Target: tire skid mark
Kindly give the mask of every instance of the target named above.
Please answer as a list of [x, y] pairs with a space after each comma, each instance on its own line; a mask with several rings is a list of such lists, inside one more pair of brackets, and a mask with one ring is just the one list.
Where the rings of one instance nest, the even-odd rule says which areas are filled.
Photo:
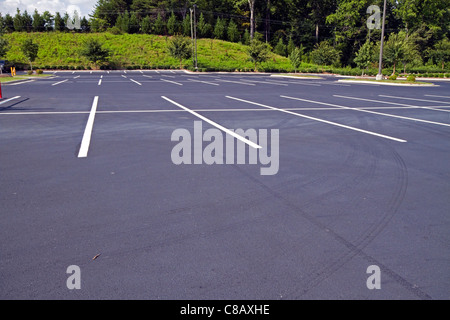
[[[388, 203], [388, 209], [379, 221], [371, 225], [356, 241], [352, 242], [348, 240], [335, 231], [326, 224], [321, 222], [315, 217], [305, 211], [305, 206], [294, 203], [285, 197], [282, 192], [276, 191], [259, 180], [243, 172], [249, 179], [253, 181], [286, 206], [293, 209], [293, 214], [300, 215], [323, 232], [328, 234], [345, 247], [348, 251], [333, 259], [333, 262], [310, 275], [303, 282], [302, 289], [292, 291], [284, 294], [284, 297], [291, 296], [296, 299], [307, 293], [311, 289], [319, 284], [333, 273], [337, 271], [355, 256], [360, 256], [372, 264], [378, 265], [383, 273], [389, 276], [406, 289], [421, 299], [432, 299], [429, 295], [424, 292], [391, 269], [384, 265], [379, 261], [367, 254], [363, 250], [388, 224], [396, 213], [401, 204], [407, 188], [407, 169], [402, 157], [386, 142], [382, 145], [390, 151], [395, 162], [397, 170], [395, 190]], [[369, 178], [373, 174], [377, 162], [373, 162], [369, 170], [366, 174]], [[343, 192], [342, 188], [327, 192], [326, 196]], [[309, 205], [314, 201], [320, 200], [325, 195], [321, 195], [310, 202]]]

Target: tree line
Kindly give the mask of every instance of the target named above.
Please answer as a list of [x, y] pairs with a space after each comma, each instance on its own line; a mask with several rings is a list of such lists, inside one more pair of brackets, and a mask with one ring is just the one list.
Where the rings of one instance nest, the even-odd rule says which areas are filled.
[[[377, 5], [382, 9], [384, 0], [98, 0], [93, 11], [88, 18], [82, 17], [79, 29], [71, 30], [67, 27], [67, 21], [72, 18], [66, 13], [53, 15], [48, 12], [40, 13], [36, 10], [32, 15], [18, 10], [14, 16], [7, 14], [0, 17], [0, 27], [6, 32], [20, 31], [33, 32], [48, 32], [52, 31], [73, 32], [86, 32], [137, 33], [167, 35], [191, 35], [192, 19], [195, 21], [197, 36], [203, 38], [213, 38], [248, 44], [255, 37], [269, 45], [275, 53], [288, 57], [297, 48], [296, 55], [308, 57], [309, 61], [323, 65], [358, 66], [363, 69], [373, 66], [377, 61], [376, 56], [381, 34], [380, 29], [369, 30], [366, 23], [369, 16], [366, 9], [371, 5]], [[440, 65], [443, 69], [448, 60], [448, 47], [450, 32], [450, 0], [387, 0], [386, 29], [387, 51], [390, 58], [385, 62], [396, 68], [403, 68], [407, 65]], [[196, 16], [191, 15], [195, 4]]]

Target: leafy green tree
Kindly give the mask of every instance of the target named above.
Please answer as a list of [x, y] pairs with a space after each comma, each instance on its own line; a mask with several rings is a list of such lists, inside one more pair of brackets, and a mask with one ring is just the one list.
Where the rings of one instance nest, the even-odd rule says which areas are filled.
[[425, 26], [435, 35], [441, 35], [450, 32], [448, 22], [450, 19], [449, 0], [426, 0], [422, 1], [412, 0], [396, 0], [396, 4], [393, 8], [393, 12], [397, 18], [401, 20], [403, 26], [408, 33], [415, 31]]
[[32, 62], [34, 62], [37, 57], [39, 49], [38, 43], [34, 43], [32, 39], [28, 39], [24, 41], [24, 42], [21, 46], [21, 50], [24, 55], [28, 60], [30, 64], [31, 70], [33, 70]]
[[85, 56], [88, 60], [90, 62], [94, 64], [95, 64], [97, 68], [99, 65], [107, 62], [109, 58], [110, 52], [108, 49], [104, 48], [103, 47], [101, 43], [98, 40], [90, 38], [92, 39], [87, 40], [81, 52], [81, 55]]
[[182, 67], [182, 61], [185, 59], [189, 59], [192, 55], [192, 45], [190, 39], [182, 36], [176, 36], [174, 37], [168, 41], [167, 46], [168, 51], [171, 56], [179, 60], [180, 64], [180, 70]]
[[340, 57], [340, 55], [339, 51], [334, 48], [333, 46], [329, 45], [327, 41], [323, 41], [321, 42], [315, 46], [315, 48], [310, 54], [312, 60], [315, 64], [323, 66], [326, 65], [332, 65], [338, 62]]
[[417, 55], [417, 50], [412, 38], [407, 36], [404, 32], [400, 32], [391, 34], [388, 40], [385, 44], [383, 56], [384, 60], [390, 65], [393, 66], [393, 74], [395, 74], [398, 64], [402, 62], [405, 65], [413, 60], [415, 55]]
[[233, 20], [230, 20], [227, 31], [228, 40], [232, 42], [237, 42], [239, 39], [239, 33], [237, 25]]
[[297, 47], [293, 49], [289, 55], [289, 58], [292, 65], [294, 69], [294, 73], [296, 73], [298, 68], [300, 67], [302, 60], [303, 52], [303, 48], [299, 48]]
[[428, 53], [429, 57], [433, 60], [434, 63], [439, 64], [443, 67], [441, 68], [444, 69], [445, 64], [449, 62], [450, 60], [450, 42], [448, 38], [444, 38], [444, 39], [438, 42], [434, 47], [434, 48], [429, 50]]
[[270, 49], [271, 51], [270, 45], [259, 40], [255, 37], [254, 39], [250, 41], [250, 44], [247, 49], [247, 53], [249, 57], [249, 60], [253, 62], [255, 67], [255, 71], [257, 71], [258, 64], [260, 64], [268, 60], [268, 59], [270, 55]]
[[359, 68], [363, 70], [361, 75], [364, 75], [365, 70], [368, 68], [373, 61], [374, 54], [373, 45], [370, 41], [366, 41], [363, 46], [362, 45], [355, 57], [354, 61]]
[[315, 29], [315, 39], [316, 43], [319, 43], [319, 30], [320, 26], [325, 24], [326, 18], [328, 15], [332, 14], [337, 7], [336, 6], [337, 0], [308, 0], [307, 3], [307, 8], [309, 13], [309, 17], [314, 25]]

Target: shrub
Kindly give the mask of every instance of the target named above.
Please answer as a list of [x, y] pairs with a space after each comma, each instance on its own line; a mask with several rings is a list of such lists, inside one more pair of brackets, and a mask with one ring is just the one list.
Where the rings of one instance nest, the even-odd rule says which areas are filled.
[[27, 74], [30, 75], [34, 74], [33, 73], [33, 70], [27, 70]]
[[397, 79], [397, 75], [395, 74], [392, 75], [388, 77], [390, 78], [387, 79], [392, 80], [396, 80]]
[[41, 69], [36, 69], [36, 73], [39, 74], [43, 74], [43, 70]]
[[407, 77], [407, 81], [414, 82], [416, 81], [416, 77], [414, 75], [410, 75]]

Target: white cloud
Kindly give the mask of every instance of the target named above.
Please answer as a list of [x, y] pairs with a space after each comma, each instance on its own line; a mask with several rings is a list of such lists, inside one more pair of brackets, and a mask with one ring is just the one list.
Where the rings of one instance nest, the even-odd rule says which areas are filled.
[[96, 1], [88, 0], [19, 0], [0, 0], [0, 11], [3, 16], [7, 13], [13, 15], [16, 13], [16, 9], [19, 8], [22, 12], [26, 10], [31, 16], [35, 9], [36, 9], [41, 13], [48, 11], [52, 13], [59, 12], [62, 14], [66, 12], [72, 15], [74, 10], [77, 10], [80, 15], [88, 17], [88, 15], [92, 12], [95, 5]]

